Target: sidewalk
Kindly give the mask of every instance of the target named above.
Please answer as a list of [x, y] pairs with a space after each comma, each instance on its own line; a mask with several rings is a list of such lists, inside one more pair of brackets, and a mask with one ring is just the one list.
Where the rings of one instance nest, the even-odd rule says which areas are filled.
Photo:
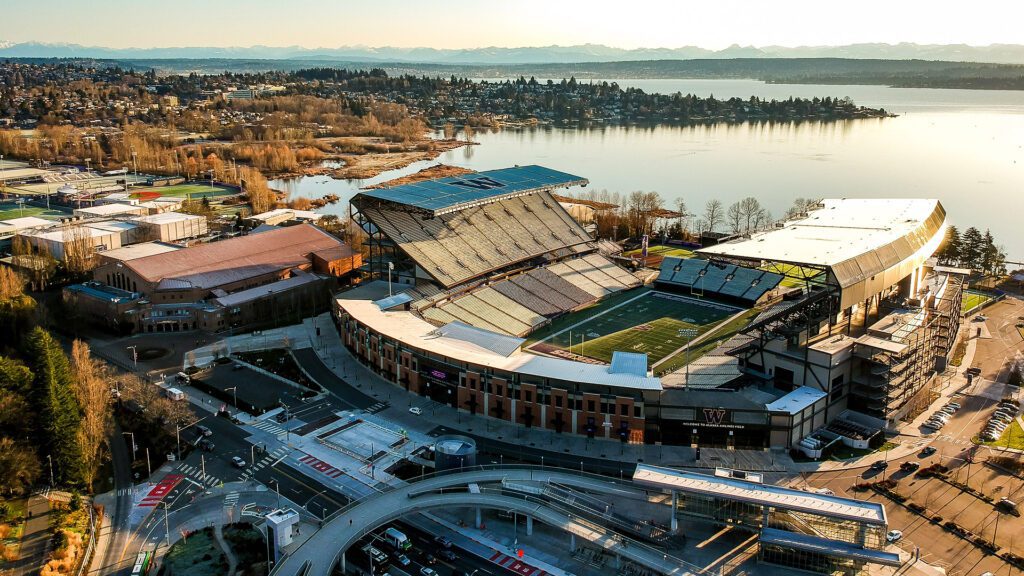
[[51, 536], [49, 529], [49, 522], [50, 504], [47, 498], [41, 494], [36, 493], [30, 496], [26, 505], [28, 515], [19, 551], [19, 557], [13, 568], [13, 575], [18, 576], [28, 576], [38, 574], [46, 561], [50, 546]]

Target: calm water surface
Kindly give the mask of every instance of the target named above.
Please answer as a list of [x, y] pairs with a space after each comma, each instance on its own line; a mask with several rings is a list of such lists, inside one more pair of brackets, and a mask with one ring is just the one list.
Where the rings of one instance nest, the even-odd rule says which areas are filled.
[[477, 133], [473, 138], [481, 144], [444, 153], [435, 161], [423, 162], [364, 181], [345, 181], [322, 177], [309, 177], [271, 183], [298, 196], [319, 197], [331, 192], [340, 195], [343, 201], [323, 211], [339, 214], [347, 212], [347, 200], [363, 186], [404, 175], [439, 162], [484, 170], [523, 164], [540, 164], [589, 178], [591, 188], [622, 192], [650, 190], [659, 192], [671, 207], [681, 197], [690, 209], [699, 213], [707, 199], [717, 198], [727, 205], [745, 196], [755, 196], [775, 214], [782, 214], [795, 197], [933, 197], [941, 199], [954, 225], [989, 228], [1013, 260], [1024, 260], [1024, 236], [1020, 232], [1024, 212], [1024, 91], [992, 91], [901, 89], [865, 86], [770, 85], [749, 80], [618, 80], [618, 84], [655, 92], [680, 92], [720, 98], [757, 96], [767, 98], [850, 96], [858, 104], [888, 109], [900, 117], [827, 123], [726, 125], [681, 127], [645, 127], [541, 128]]

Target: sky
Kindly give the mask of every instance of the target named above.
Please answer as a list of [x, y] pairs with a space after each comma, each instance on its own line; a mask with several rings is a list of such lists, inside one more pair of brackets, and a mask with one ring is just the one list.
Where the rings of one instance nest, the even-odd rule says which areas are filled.
[[859, 0], [855, 2], [788, 0], [505, 0], [173, 0], [1, 0], [0, 7], [0, 41], [66, 43], [108, 47], [235, 46], [301, 46], [311, 48], [363, 45], [370, 46], [461, 48], [601, 44], [622, 48], [698, 46], [718, 50], [733, 44], [761, 46], [839, 45], [865, 42], [986, 45], [994, 43], [1024, 43], [1024, 2], [1017, 0]]

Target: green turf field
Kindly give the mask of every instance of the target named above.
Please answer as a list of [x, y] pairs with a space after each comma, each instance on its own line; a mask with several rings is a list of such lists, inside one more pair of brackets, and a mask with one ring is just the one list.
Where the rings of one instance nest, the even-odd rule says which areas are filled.
[[233, 188], [217, 185], [212, 187], [207, 184], [182, 184], [178, 185], [149, 188], [132, 189], [133, 192], [159, 192], [162, 196], [173, 197], [186, 197], [199, 198], [207, 196], [211, 197], [222, 196], [237, 194], [238, 190]]
[[993, 299], [992, 297], [983, 293], [976, 292], [968, 290], [964, 293], [962, 305], [963, 312], [967, 312]]
[[0, 220], [4, 220], [25, 217], [58, 218], [62, 216], [66, 217], [70, 214], [55, 210], [49, 210], [42, 207], [30, 206], [26, 205], [23, 209], [16, 204], [12, 203], [0, 203]]
[[652, 365], [686, 344], [687, 338], [678, 332], [682, 329], [695, 329], [697, 336], [706, 332], [730, 316], [737, 313], [740, 309], [676, 295], [652, 291], [645, 291], [611, 307], [593, 308], [569, 316], [570, 324], [537, 344], [569, 349], [571, 331], [572, 352], [610, 363], [613, 351], [647, 353], [649, 361]]
[[[684, 248], [674, 246], [660, 245], [654, 245], [648, 247], [648, 256], [675, 257], [684, 258], [688, 258], [692, 256], [693, 252]], [[642, 252], [641, 248], [623, 252], [623, 256], [640, 256]]]
[[805, 280], [801, 279], [805, 276], [810, 276], [814, 282], [825, 283], [824, 273], [818, 270], [809, 268], [803, 268], [799, 266], [786, 264], [778, 263], [764, 266], [759, 269], [785, 275], [781, 283], [783, 287], [801, 287], [805, 286]]

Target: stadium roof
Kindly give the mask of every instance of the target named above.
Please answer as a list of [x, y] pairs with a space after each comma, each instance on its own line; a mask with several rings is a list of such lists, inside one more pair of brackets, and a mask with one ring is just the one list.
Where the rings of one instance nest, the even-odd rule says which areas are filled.
[[461, 210], [479, 204], [540, 191], [579, 185], [589, 184], [588, 179], [535, 165], [486, 171], [401, 185], [391, 188], [362, 190], [357, 197], [366, 197], [416, 207], [437, 215]]
[[843, 307], [859, 302], [902, 280], [934, 253], [943, 239], [945, 228], [945, 210], [936, 199], [825, 199], [805, 216], [785, 222], [783, 227], [753, 234], [749, 237], [701, 249], [699, 253], [706, 256], [758, 261], [769, 261], [828, 268], [843, 291]]
[[791, 510], [873, 524], [886, 525], [885, 508], [879, 503], [813, 493], [779, 486], [768, 485], [736, 479], [719, 477], [654, 466], [640, 463], [635, 470], [633, 478], [634, 482], [673, 490], [706, 495], [718, 498], [770, 506], [786, 510]]
[[143, 278], [153, 282], [161, 282], [161, 288], [184, 287], [198, 287], [213, 288], [227, 283], [308, 264], [310, 253], [342, 245], [340, 240], [309, 224], [301, 224], [270, 231], [256, 235], [248, 235], [221, 241], [197, 245], [186, 249], [134, 259], [124, 264]]
[[833, 556], [837, 556], [892, 566], [902, 566], [899, 554], [880, 550], [869, 549], [845, 542], [767, 527], [762, 529], [759, 539], [762, 544], [770, 544]]
[[413, 298], [410, 294], [404, 292], [392, 295], [375, 301], [374, 303], [382, 310], [386, 310], [404, 304], [411, 302]]
[[608, 373], [608, 366], [535, 355], [517, 350], [506, 356], [485, 347], [479, 339], [465, 339], [464, 334], [453, 337], [450, 331], [448, 337], [440, 332], [450, 328], [452, 324], [440, 329], [412, 313], [405, 311], [382, 311], [373, 301], [360, 299], [364, 294], [343, 292], [337, 300], [339, 306], [356, 320], [388, 338], [394, 339], [428, 353], [496, 369], [523, 374], [600, 386], [610, 386], [640, 390], [662, 390], [660, 380], [655, 377]]
[[122, 261], [127, 261], [143, 257], [175, 251], [183, 249], [183, 247], [176, 245], [154, 241], [152, 242], [146, 242], [124, 246], [116, 249], [102, 251], [97, 253], [105, 258]]

